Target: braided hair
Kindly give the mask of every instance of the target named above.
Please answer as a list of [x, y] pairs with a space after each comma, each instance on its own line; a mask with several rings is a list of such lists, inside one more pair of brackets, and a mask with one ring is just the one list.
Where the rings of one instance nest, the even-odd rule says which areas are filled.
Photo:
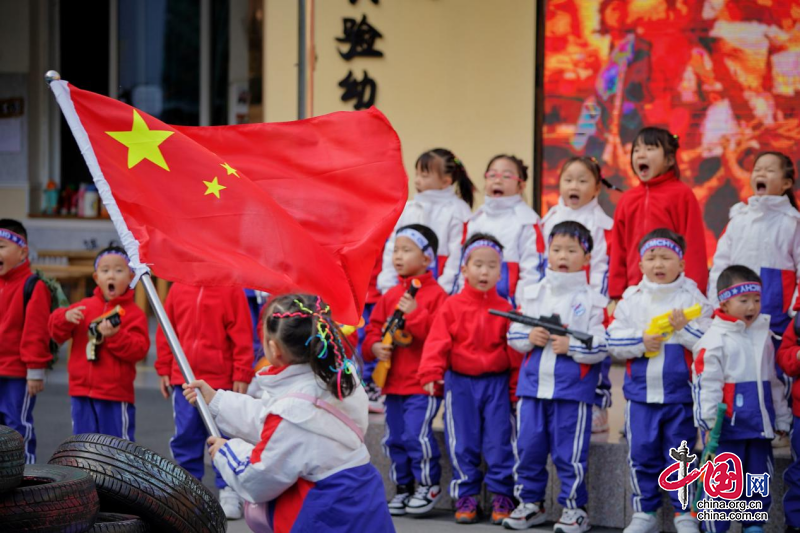
[[277, 342], [283, 350], [290, 364], [308, 364], [314, 373], [328, 391], [342, 400], [354, 392], [359, 380], [357, 367], [345, 348], [346, 341], [341, 334], [339, 328], [330, 316], [330, 307], [323, 302], [319, 296], [304, 294], [290, 294], [276, 297], [270, 301], [264, 313], [264, 327], [268, 338]]

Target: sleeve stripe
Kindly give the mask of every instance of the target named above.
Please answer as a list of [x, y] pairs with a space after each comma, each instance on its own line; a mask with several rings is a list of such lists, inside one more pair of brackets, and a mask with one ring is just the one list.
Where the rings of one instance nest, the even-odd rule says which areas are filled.
[[219, 449], [219, 452], [225, 457], [229, 467], [233, 472], [237, 476], [244, 472], [249, 465], [250, 467], [250, 458], [244, 461], [240, 461], [228, 444], [227, 442], [223, 447]]
[[262, 454], [270, 439], [275, 432], [282, 419], [280, 416], [273, 414], [269, 414], [266, 419], [262, 431], [260, 441], [253, 450], [250, 460], [253, 464], [260, 463]]

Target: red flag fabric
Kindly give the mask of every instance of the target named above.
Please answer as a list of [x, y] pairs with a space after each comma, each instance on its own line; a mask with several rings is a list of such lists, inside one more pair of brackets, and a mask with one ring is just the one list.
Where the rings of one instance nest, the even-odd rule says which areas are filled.
[[[366, 297], [371, 269], [401, 213], [407, 198], [407, 177], [403, 167], [399, 139], [384, 115], [375, 109], [357, 112], [341, 112], [296, 122], [208, 127], [173, 127], [123, 103], [58, 81], [53, 89], [73, 130], [77, 118], [84, 129], [102, 175], [100, 181], [87, 156], [96, 183], [105, 179], [127, 227], [138, 244], [140, 262], [150, 265], [156, 276], [191, 284], [239, 286], [263, 290], [276, 294], [301, 291], [320, 295], [331, 307], [334, 317], [342, 323], [357, 324]], [[70, 99], [77, 117], [70, 118], [70, 103], [63, 96]]]

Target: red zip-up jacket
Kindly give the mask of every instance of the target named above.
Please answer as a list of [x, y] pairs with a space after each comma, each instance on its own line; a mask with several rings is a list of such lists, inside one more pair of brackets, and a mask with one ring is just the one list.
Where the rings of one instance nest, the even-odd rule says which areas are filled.
[[52, 357], [49, 348], [50, 336], [47, 327], [51, 306], [51, 294], [43, 282], [37, 282], [23, 318], [23, 291], [26, 280], [32, 275], [29, 263], [27, 261], [0, 277], [0, 376], [33, 379], [44, 379], [44, 372]]
[[800, 377], [800, 360], [797, 359], [800, 352], [800, 347], [797, 343], [797, 337], [794, 331], [794, 322], [795, 318], [789, 324], [783, 335], [781, 344], [776, 355], [776, 359], [781, 369], [790, 377], [795, 378], [791, 389], [792, 399], [791, 406], [794, 417], [800, 417], [800, 380], [796, 378]]
[[489, 314], [489, 308], [505, 312], [512, 311], [512, 306], [508, 301], [498, 295], [495, 288], [485, 292], [475, 289], [466, 283], [462, 291], [446, 300], [437, 313], [425, 343], [418, 374], [419, 382], [423, 385], [433, 381], [442, 380], [446, 370], [450, 369], [458, 373], [473, 376], [511, 371], [511, 391], [515, 390], [522, 355], [507, 345], [507, 334], [510, 324], [508, 319]]
[[[93, 295], [67, 308], [56, 309], [50, 317], [48, 325], [51, 337], [61, 344], [71, 338], [72, 344], [68, 364], [70, 396], [133, 403], [135, 399], [133, 384], [136, 376], [136, 363], [145, 359], [150, 346], [147, 318], [144, 313], [134, 302], [134, 291], [128, 290], [116, 298], [106, 301], [100, 288], [95, 288]], [[104, 339], [96, 348], [96, 361], [87, 361], [86, 348], [89, 341], [88, 328], [91, 321], [115, 307], [119, 304], [125, 311], [118, 334]], [[66, 311], [78, 306], [85, 306], [83, 320], [77, 325], [66, 321]]]
[[396, 346], [393, 351], [391, 361], [391, 368], [387, 376], [386, 383], [382, 390], [384, 394], [410, 395], [415, 394], [428, 394], [422, 389], [417, 375], [424, 345], [435, 316], [436, 312], [446, 299], [447, 295], [430, 272], [426, 272], [423, 276], [399, 278], [400, 284], [389, 289], [376, 303], [367, 326], [362, 351], [363, 357], [367, 362], [376, 359], [371, 349], [373, 344], [382, 342], [381, 331], [386, 321], [391, 317], [399, 300], [408, 290], [413, 279], [418, 279], [422, 284], [415, 297], [417, 308], [405, 316], [405, 329], [414, 339], [409, 347]]
[[642, 278], [640, 267], [639, 242], [648, 233], [659, 228], [667, 228], [681, 235], [686, 239], [687, 249], [684, 255], [686, 262], [685, 274], [696, 282], [701, 291], [705, 292], [708, 281], [708, 267], [703, 220], [698, 201], [689, 187], [675, 177], [674, 171], [670, 171], [625, 192], [620, 199], [615, 211], [609, 269], [609, 298], [620, 299], [626, 288], [638, 284]]
[[[242, 289], [229, 287], [193, 286], [174, 282], [165, 301], [165, 309], [196, 378], [204, 380], [213, 388], [231, 389], [235, 381], [250, 383], [253, 376], [253, 327], [246, 297]], [[160, 326], [157, 332], [157, 359], [155, 367], [159, 376], [170, 376], [171, 385], [182, 385], [185, 381]]]

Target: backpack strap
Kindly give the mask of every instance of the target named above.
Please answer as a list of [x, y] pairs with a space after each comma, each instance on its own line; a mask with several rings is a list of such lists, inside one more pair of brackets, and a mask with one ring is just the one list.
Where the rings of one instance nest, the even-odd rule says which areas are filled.
[[37, 282], [41, 279], [34, 273], [26, 279], [23, 289], [23, 325], [24, 323], [25, 317], [28, 303], [32, 297]]
[[307, 401], [324, 410], [331, 414], [348, 426], [358, 437], [361, 442], [364, 443], [364, 433], [353, 420], [339, 409], [327, 402], [317, 397], [308, 394], [296, 392], [297, 393], [291, 393], [281, 396], [281, 399], [286, 398], [296, 398]]

